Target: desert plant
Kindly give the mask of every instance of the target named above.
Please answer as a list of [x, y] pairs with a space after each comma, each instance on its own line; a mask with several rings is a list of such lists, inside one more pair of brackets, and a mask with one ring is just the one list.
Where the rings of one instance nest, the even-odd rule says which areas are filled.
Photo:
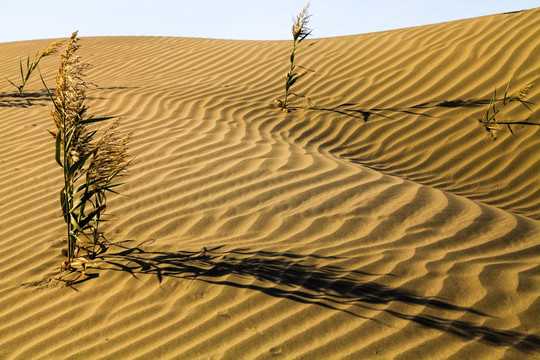
[[32, 61], [30, 61], [30, 56], [27, 56], [26, 63], [26, 70], [23, 69], [23, 62], [21, 59], [19, 65], [21, 80], [20, 86], [16, 84], [9, 79], [5, 79], [18, 90], [18, 95], [22, 95], [25, 86], [34, 70], [35, 70], [42, 58], [56, 53], [57, 49], [61, 45], [62, 41], [60, 40], [49, 44], [45, 50], [37, 53]]
[[[307, 25], [311, 16], [308, 12], [310, 4], [309, 2], [303, 9], [293, 20], [292, 32], [293, 38], [293, 44], [292, 51], [289, 58], [290, 62], [289, 70], [285, 77], [285, 91], [284, 100], [276, 100], [275, 104], [285, 112], [289, 112], [288, 103], [288, 99], [291, 94], [298, 97], [306, 98], [306, 95], [291, 92], [291, 88], [298, 80], [309, 72], [315, 72], [300, 65], [295, 65], [295, 58], [300, 49], [300, 45], [313, 31], [307, 27]], [[296, 70], [297, 67], [303, 69], [305, 72], [298, 73]], [[312, 43], [307, 46], [313, 45], [315, 43]]]
[[[506, 125], [511, 133], [513, 133], [510, 124], [516, 124], [516, 122], [505, 122], [497, 121], [497, 117], [506, 105], [512, 102], [519, 102], [529, 110], [532, 111], [528, 105], [534, 104], [525, 100], [534, 84], [529, 84], [521, 88], [511, 96], [508, 96], [508, 90], [510, 86], [510, 82], [508, 82], [502, 99], [497, 99], [497, 90], [495, 89], [483, 117], [480, 121], [490, 133], [493, 137], [495, 131], [501, 130], [500, 125]], [[534, 123], [529, 125], [535, 125]]]
[[[122, 184], [115, 183], [115, 179], [125, 173], [126, 168], [129, 164], [127, 150], [132, 133], [120, 139], [116, 133], [119, 121], [114, 117], [97, 117], [87, 116], [86, 89], [91, 83], [83, 80], [85, 70], [89, 67], [76, 52], [79, 48], [77, 32], [74, 32], [61, 59], [61, 63], [56, 76], [56, 92], [52, 95], [42, 78], [43, 83], [54, 105], [51, 113], [56, 127], [55, 131], [49, 131], [55, 139], [55, 160], [63, 170], [64, 185], [60, 192], [60, 200], [62, 212], [66, 224], [67, 238], [66, 261], [62, 264], [62, 269], [72, 270], [72, 265], [77, 257], [80, 249], [86, 248], [89, 255], [89, 246], [85, 246], [84, 238], [90, 241], [93, 251], [101, 236], [99, 226], [106, 208], [106, 192], [115, 192], [114, 188]], [[103, 133], [100, 140], [94, 142], [94, 137], [99, 130], [88, 130], [89, 125], [111, 119], [115, 119]]]

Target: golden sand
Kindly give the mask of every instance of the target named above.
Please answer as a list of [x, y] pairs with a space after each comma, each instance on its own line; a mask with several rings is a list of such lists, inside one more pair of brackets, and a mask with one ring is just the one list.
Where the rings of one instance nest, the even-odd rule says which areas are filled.
[[[109, 241], [118, 244], [99, 257], [89, 279], [69, 287], [53, 286], [62, 258], [64, 225], [58, 201], [62, 173], [54, 161], [54, 144], [46, 130], [53, 127], [49, 112], [50, 104], [37, 76], [27, 84], [25, 97], [15, 97], [6, 81], [0, 86], [0, 359], [534, 359], [540, 357], [540, 126], [513, 125], [513, 135], [504, 127], [494, 140], [479, 122], [495, 88], [502, 92], [511, 79], [510, 94], [533, 82], [528, 100], [540, 104], [540, 9], [370, 34], [320, 39], [296, 59], [299, 64], [318, 71], [294, 85], [316, 105], [284, 114], [271, 104], [283, 94], [283, 77], [288, 67], [289, 41], [243, 41], [156, 37], [82, 37], [80, 53], [92, 66], [86, 74], [99, 88], [88, 91], [91, 114], [121, 115], [124, 131], [136, 130], [130, 150], [136, 157], [121, 195], [108, 199], [114, 220], [104, 226]], [[0, 76], [16, 79], [19, 59], [43, 49], [51, 40], [0, 43]], [[540, 122], [540, 105], [527, 109], [512, 103], [505, 111], [505, 120]], [[53, 84], [58, 57], [50, 55], [39, 64], [47, 84]]]

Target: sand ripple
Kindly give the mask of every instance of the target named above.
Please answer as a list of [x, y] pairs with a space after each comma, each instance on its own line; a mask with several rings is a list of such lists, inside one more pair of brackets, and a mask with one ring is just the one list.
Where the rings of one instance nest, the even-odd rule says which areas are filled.
[[[540, 50], [540, 9], [373, 34], [321, 39], [302, 55], [301, 62], [319, 73], [300, 82], [297, 90], [309, 95], [315, 104], [295, 103], [301, 108], [285, 115], [269, 105], [280, 95], [289, 42], [129, 37], [82, 38], [82, 56], [94, 65], [87, 75], [100, 86], [89, 91], [92, 113], [122, 115], [122, 129], [136, 131], [131, 151], [136, 157], [122, 195], [109, 199], [115, 218], [105, 229], [113, 245], [97, 259], [90, 279], [69, 288], [55, 286], [54, 277], [61, 261], [63, 226], [57, 203], [60, 173], [54, 164], [47, 96], [35, 80], [26, 98], [15, 98], [6, 86], [0, 91], [0, 359], [156, 359], [351, 359], [392, 358], [399, 359], [534, 358], [540, 355], [539, 301], [540, 255], [539, 126], [516, 125], [492, 138], [478, 122], [494, 88], [536, 83], [530, 100], [540, 104]], [[0, 73], [15, 78], [17, 57], [41, 49], [47, 41], [0, 44]], [[512, 106], [506, 113], [508, 120], [540, 122], [537, 106], [532, 111]], [[40, 68], [51, 85], [57, 60], [46, 57]]]

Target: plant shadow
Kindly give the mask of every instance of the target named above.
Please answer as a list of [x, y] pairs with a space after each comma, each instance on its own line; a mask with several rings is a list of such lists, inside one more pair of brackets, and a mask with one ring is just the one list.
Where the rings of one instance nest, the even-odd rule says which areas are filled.
[[[440, 313], [439, 316], [421, 314], [413, 315], [384, 308], [381, 311], [394, 317], [414, 322], [422, 326], [453, 334], [468, 340], [479, 340], [491, 345], [513, 347], [525, 352], [540, 352], [540, 336], [477, 325], [468, 321], [454, 320], [456, 312], [477, 318], [477, 324], [491, 316], [475, 309], [456, 305], [438, 298], [422, 296], [408, 290], [391, 287], [369, 280], [369, 277], [396, 276], [391, 274], [373, 274], [357, 270], [349, 270], [335, 266], [320, 266], [319, 260], [352, 260], [339, 257], [326, 257], [315, 255], [302, 255], [286, 252], [252, 251], [245, 249], [224, 250], [220, 247], [209, 249], [204, 248], [198, 252], [179, 251], [175, 252], [153, 251], [146, 251], [141, 248], [144, 243], [134, 247], [121, 246], [120, 251], [100, 254], [96, 259], [101, 260], [103, 270], [127, 272], [136, 278], [140, 274], [155, 275], [160, 283], [166, 278], [190, 279], [211, 284], [259, 291], [273, 297], [288, 299], [302, 303], [313, 304], [375, 321], [379, 320], [360, 315], [363, 309], [374, 310], [379, 305], [391, 305], [395, 303], [424, 306], [429, 313]], [[452, 318], [445, 318], [444, 313], [453, 312]]]
[[[22, 95], [15, 92], [0, 92], [0, 107], [10, 107], [27, 108], [33, 106], [48, 106], [51, 101], [48, 92], [44, 89], [39, 91], [25, 92]], [[121, 90], [135, 88], [137, 87], [98, 87], [92, 90]], [[88, 100], [104, 99], [106, 98], [92, 96], [88, 96]], [[53, 95], [55, 91], [55, 88], [51, 88], [50, 90]]]
[[50, 102], [50, 98], [45, 90], [41, 90], [43, 91], [26, 92], [22, 94], [5, 92], [0, 93], [0, 107], [12, 107], [27, 108], [33, 106], [46, 106]]
[[418, 111], [421, 109], [425, 109], [441, 107], [446, 108], [475, 107], [485, 107], [491, 100], [479, 99], [462, 100], [458, 99], [456, 100], [435, 100], [407, 107], [391, 107], [385, 108], [381, 107], [369, 108], [362, 107], [357, 103], [345, 103], [335, 106], [318, 106], [296, 107], [292, 107], [293, 110], [301, 109], [336, 113], [350, 117], [360, 119], [366, 122], [372, 117], [379, 117], [392, 119], [392, 116], [386, 114], [398, 113], [433, 118], [437, 117]]

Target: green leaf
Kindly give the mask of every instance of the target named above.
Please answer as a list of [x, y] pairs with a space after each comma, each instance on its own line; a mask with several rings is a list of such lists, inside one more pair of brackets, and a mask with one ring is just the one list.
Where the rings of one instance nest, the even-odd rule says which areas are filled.
[[491, 109], [492, 107], [493, 114], [489, 120], [488, 121], [495, 117], [495, 116], [498, 112], [496, 108], [496, 90], [495, 88], [492, 99], [490, 103]]
[[88, 187], [92, 185], [89, 183], [85, 183], [80, 185], [79, 185], [75, 191], [75, 193], [77, 193], [81, 191], [86, 189]]
[[309, 72], [316, 72], [315, 70], [309, 69], [303, 66], [298, 65], [298, 67], [299, 67]]
[[55, 158], [57, 163], [62, 167], [63, 167], [63, 165], [61, 161], [61, 133], [59, 130], [56, 137], [55, 146]]
[[300, 43], [302, 41], [311, 34], [313, 30], [311, 30], [305, 34], [301, 37], [299, 38], [298, 43]]
[[[75, 122], [67, 131], [67, 133], [64, 129], [64, 145], [65, 149], [70, 149], [71, 147], [72, 142], [73, 138], [77, 129], [77, 125]], [[66, 142], [66, 138], [67, 136], [67, 140]]]
[[302, 74], [298, 74], [300, 75], [293, 76], [289, 82], [289, 87], [290, 87], [300, 78], [306, 74], [304, 73]]
[[292, 71], [286, 74], [286, 79], [289, 80], [297, 75], [297, 73]]
[[27, 71], [26, 76], [24, 80], [24, 85], [27, 82], [31, 74], [37, 65], [36, 63], [32, 63], [31, 65], [27, 64]]
[[70, 210], [71, 214], [73, 212], [80, 207], [85, 207], [87, 202], [99, 191], [95, 190], [92, 190], [87, 192], [74, 203], [72, 209]]
[[483, 119], [485, 123], [489, 122], [489, 113], [490, 109], [492, 106], [493, 102], [493, 98], [492, 98], [488, 106], [484, 115]]
[[62, 113], [61, 109], [60, 108], [56, 102], [54, 98], [54, 96], [50, 91], [45, 82], [40, 71], [39, 72], [42, 83], [44, 86], [50, 99], [52, 102], [56, 110], [60, 113]]
[[112, 190], [112, 188], [120, 186], [126, 184], [124, 183], [119, 183], [117, 184], [105, 186], [102, 188], [104, 191], [108, 191], [112, 193], [120, 195], [120, 193], [114, 190]]
[[94, 151], [91, 151], [82, 158], [80, 159], [74, 164], [70, 166], [68, 172], [68, 176], [70, 176], [72, 175], [81, 168], [90, 157], [91, 156], [93, 155]]
[[532, 112], [532, 109], [527, 105], [532, 105], [535, 103], [527, 101], [520, 99], [519, 98], [519, 102], [524, 106], [530, 111]]
[[288, 85], [289, 85], [290, 88], [298, 79], [298, 77], [295, 77], [291, 79]]
[[106, 205], [102, 205], [95, 209], [87, 216], [78, 223], [77, 226], [79, 226], [79, 230], [82, 231], [83, 228], [97, 215], [104, 211], [106, 207]]
[[75, 229], [79, 231], [83, 231], [82, 226], [80, 226], [75, 217], [72, 213], [70, 214], [68, 214], [71, 223]]
[[109, 120], [111, 119], [118, 118], [118, 116], [110, 116], [108, 117], [101, 117], [97, 118], [93, 117], [87, 118], [89, 119], [82, 120], [78, 123], [82, 124], [86, 124], [98, 122]]
[[77, 209], [82, 206], [84, 202], [83, 199], [85, 198], [81, 198], [79, 199], [74, 203], [72, 209], [68, 212], [72, 213]]
[[18, 85], [17, 85], [7, 78], [5, 79], [11, 84], [17, 88], [18, 88]]
[[505, 90], [505, 91], [503, 99], [503, 105], [507, 103], [507, 95], [510, 84], [510, 81], [509, 81]]
[[24, 74], [22, 64], [22, 60], [20, 60], [20, 67], [21, 81], [25, 82], [24, 81]]
[[80, 185], [75, 192], [76, 193], [80, 192], [81, 191], [91, 187], [93, 185], [101, 181], [107, 179], [104, 177], [100, 178], [90, 181]]
[[60, 192], [60, 199], [63, 215], [66, 222], [66, 224], [69, 220], [68, 217], [69, 211], [66, 199], [65, 193], [65, 189], [63, 188]]

